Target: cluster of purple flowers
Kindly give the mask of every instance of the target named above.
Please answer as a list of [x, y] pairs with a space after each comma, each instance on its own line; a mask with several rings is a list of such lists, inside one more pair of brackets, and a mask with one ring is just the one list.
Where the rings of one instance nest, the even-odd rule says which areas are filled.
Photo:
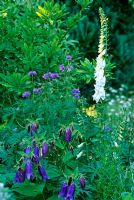
[[60, 191], [58, 195], [58, 197], [61, 197], [65, 199], [63, 200], [74, 200], [74, 196], [76, 187], [74, 183], [73, 183], [69, 185], [68, 184], [64, 182], [61, 187]]
[[32, 149], [32, 148], [28, 146], [28, 147], [24, 149], [24, 152], [26, 155], [24, 159], [25, 164], [25, 168], [24, 170], [20, 168], [16, 171], [16, 174], [14, 180], [15, 182], [20, 183], [25, 181], [25, 179], [32, 180], [34, 178], [33, 169], [33, 165], [36, 164], [38, 165], [38, 171], [40, 175], [41, 176], [43, 181], [46, 181], [48, 178], [48, 176], [46, 172], [44, 167], [40, 164], [40, 159], [41, 155], [43, 158], [47, 153], [48, 151], [48, 147], [47, 143], [43, 143], [42, 145], [42, 156], [41, 154], [40, 148], [37, 146], [35, 146], [36, 144], [34, 140], [34, 144], [32, 157], [28, 157], [28, 154], [31, 153]]
[[[34, 139], [32, 147], [28, 146], [28, 147], [24, 149], [24, 153], [26, 154], [24, 157], [25, 168], [24, 170], [20, 168], [16, 171], [16, 175], [15, 176], [14, 181], [18, 183], [24, 182], [27, 177], [28, 180], [32, 180], [34, 177], [33, 171], [33, 167], [35, 164], [38, 165], [38, 171], [40, 175], [41, 176], [43, 181], [46, 181], [48, 178], [47, 174], [43, 166], [41, 165], [40, 160], [41, 157], [45, 157], [48, 152], [48, 146], [46, 142], [43, 143], [41, 149], [37, 145], [35, 140]], [[32, 124], [32, 125], [28, 127], [28, 133], [29, 131], [34, 138], [34, 133], [36, 133], [38, 128], [38, 125], [35, 123]]]
[[78, 89], [73, 89], [72, 91], [72, 95], [77, 99], [81, 98], [80, 97], [80, 90]]
[[53, 73], [49, 72], [47, 73], [42, 76], [44, 80], [45, 79], [50, 79], [48, 78], [53, 79], [59, 78], [59, 77], [58, 73]]

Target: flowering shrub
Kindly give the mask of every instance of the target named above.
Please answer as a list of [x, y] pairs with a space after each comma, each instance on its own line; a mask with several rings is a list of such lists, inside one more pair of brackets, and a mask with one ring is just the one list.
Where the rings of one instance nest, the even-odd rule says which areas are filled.
[[[133, 196], [133, 156], [124, 152], [126, 142], [129, 141], [129, 152], [133, 152], [131, 145], [133, 144], [132, 135], [132, 129], [129, 130], [129, 138], [126, 137], [125, 132], [121, 132], [121, 127], [125, 129], [125, 122], [122, 127], [113, 126], [109, 120], [105, 112], [107, 99], [105, 82], [107, 76], [107, 84], [111, 74], [111, 65], [108, 58], [106, 58], [106, 48], [107, 22], [106, 17], [102, 9], [100, 9], [101, 29], [99, 51], [99, 55], [96, 62], [91, 62], [87, 59], [80, 61], [76, 58], [80, 55], [75, 47], [75, 42], [69, 40], [68, 35], [71, 29], [81, 17], [84, 10], [89, 4], [89, 1], [77, 1], [81, 8], [80, 12], [70, 16], [67, 12], [65, 5], [61, 5], [52, 1], [45, 1], [44, 6], [23, 6], [18, 12], [17, 3], [14, 10], [13, 4], [3, 4], [8, 6], [7, 16], [3, 18], [7, 20], [4, 26], [5, 31], [9, 25], [9, 21], [13, 23], [11, 16], [12, 10], [19, 13], [16, 19], [18, 24], [21, 24], [24, 29], [21, 36], [21, 29], [17, 26], [19, 30], [19, 36], [15, 30], [16, 41], [21, 37], [18, 52], [14, 52], [15, 65], [13, 69], [8, 60], [3, 65], [3, 70], [0, 76], [2, 88], [2, 114], [0, 130], [1, 136], [1, 148], [0, 152], [1, 164], [1, 181], [5, 183], [15, 195], [17, 200], [34, 199], [54, 200], [63, 199], [67, 200], [106, 199], [115, 199], [124, 198], [124, 192], [127, 191], [127, 195]], [[82, 94], [79, 80], [88, 82], [91, 86], [95, 75], [95, 91], [93, 105], [89, 104], [87, 100]], [[106, 100], [105, 102], [99, 101], [104, 99], [106, 95]], [[85, 78], [78, 78], [81, 74]], [[127, 168], [128, 173], [127, 175], [124, 166]], [[27, 20], [31, 19], [31, 25]], [[4, 56], [8, 52], [2, 52]], [[7, 54], [11, 54], [10, 50]], [[88, 73], [87, 77], [84, 73]], [[23, 59], [20, 59], [23, 54]], [[7, 69], [4, 68], [7, 64]]]

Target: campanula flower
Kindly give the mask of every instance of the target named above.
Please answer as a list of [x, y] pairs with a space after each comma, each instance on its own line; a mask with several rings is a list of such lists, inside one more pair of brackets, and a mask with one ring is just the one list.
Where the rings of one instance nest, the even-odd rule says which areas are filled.
[[29, 154], [31, 150], [31, 147], [29, 145], [28, 147], [24, 149], [24, 152], [27, 154]]
[[38, 126], [36, 123], [33, 123], [31, 126], [31, 130], [33, 133], [37, 132]]
[[32, 179], [33, 175], [32, 164], [30, 159], [28, 159], [26, 160], [25, 169], [25, 175], [28, 180], [30, 180], [31, 177]]
[[59, 67], [60, 71], [64, 71], [65, 69], [64, 64], [61, 64]]
[[40, 94], [41, 92], [41, 88], [34, 88], [33, 91], [34, 94]]
[[29, 91], [25, 91], [22, 95], [23, 98], [26, 98], [30, 96], [30, 92]]
[[24, 182], [25, 178], [25, 173], [23, 169], [19, 168], [16, 172], [15, 179], [14, 177], [14, 182], [15, 182], [19, 183]]
[[112, 127], [108, 126], [105, 126], [104, 129], [104, 131], [109, 132], [113, 131], [112, 130]]
[[47, 73], [42, 76], [44, 80], [45, 79], [49, 79], [48, 78], [52, 79], [59, 78], [59, 77], [58, 73], [54, 73], [48, 72], [50, 73]]
[[73, 71], [71, 70], [75, 67], [71, 66], [67, 66], [67, 70], [68, 72]]
[[47, 143], [43, 143], [42, 146], [42, 155], [43, 157], [46, 156], [46, 155], [48, 151], [48, 147]]
[[66, 142], [70, 142], [71, 140], [72, 132], [70, 128], [67, 128], [65, 132], [65, 140]]
[[64, 182], [61, 187], [60, 191], [58, 195], [58, 197], [66, 197], [67, 193], [68, 186], [67, 183]]
[[38, 146], [35, 146], [34, 149], [34, 155], [32, 159], [33, 162], [38, 163], [39, 162], [40, 154], [40, 150]]
[[74, 89], [72, 90], [72, 94], [75, 98], [79, 99], [80, 97], [80, 90], [78, 89]]
[[40, 165], [39, 167], [38, 165], [38, 170], [40, 175], [41, 175], [43, 181], [46, 181], [48, 178], [48, 176], [44, 168]]
[[84, 189], [85, 187], [85, 179], [82, 177], [80, 177], [80, 180], [79, 180], [81, 188]]
[[69, 62], [72, 58], [72, 56], [68, 55], [67, 54], [66, 58]]
[[76, 187], [74, 183], [73, 183], [67, 187], [69, 188], [68, 189], [67, 194], [65, 200], [74, 200], [75, 187]]
[[33, 76], [37, 75], [37, 72], [35, 71], [29, 71], [28, 74], [29, 76]]

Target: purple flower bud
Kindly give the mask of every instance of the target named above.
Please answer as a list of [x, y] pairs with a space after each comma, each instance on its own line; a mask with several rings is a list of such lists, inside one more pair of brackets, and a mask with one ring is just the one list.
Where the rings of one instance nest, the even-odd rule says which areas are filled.
[[36, 146], [36, 141], [34, 139], [32, 146], [33, 144], [33, 148], [37, 147]]
[[40, 175], [41, 175], [43, 181], [46, 181], [48, 178], [48, 176], [45, 170], [42, 166], [38, 166], [38, 170]]
[[33, 175], [32, 165], [31, 161], [27, 159], [26, 161], [25, 168], [25, 175], [28, 180], [30, 180], [31, 177], [32, 179]]
[[28, 147], [24, 149], [24, 152], [27, 154], [29, 154], [31, 150], [31, 147], [28, 146]]
[[48, 147], [47, 143], [44, 143], [42, 146], [42, 155], [43, 157], [46, 156], [46, 155], [48, 151]]
[[68, 185], [65, 183], [63, 183], [61, 187], [60, 192], [59, 191], [58, 197], [66, 197], [67, 193]]
[[65, 200], [74, 200], [75, 186], [74, 182], [73, 185], [72, 183], [69, 187], [68, 185], [68, 188], [67, 194]]
[[104, 129], [104, 131], [109, 132], [113, 131], [111, 130], [113, 129], [109, 126], [105, 126]]
[[34, 155], [37, 155], [35, 156], [40, 157], [40, 150], [38, 146], [34, 147]]
[[65, 69], [64, 64], [61, 64], [59, 67], [60, 71], [64, 71]]
[[33, 91], [34, 94], [40, 94], [41, 92], [41, 88], [34, 88]]
[[81, 188], [84, 189], [85, 187], [85, 180], [82, 176], [79, 181], [80, 183]]
[[67, 54], [66, 58], [69, 62], [72, 58], [72, 56], [68, 55]]
[[19, 183], [24, 182], [25, 178], [25, 174], [24, 169], [23, 171], [20, 167], [16, 172], [15, 179], [14, 177], [14, 182], [15, 182]]
[[65, 132], [65, 140], [66, 142], [70, 142], [71, 140], [72, 132], [70, 128], [67, 128]]
[[29, 71], [28, 74], [29, 76], [33, 76], [37, 75], [37, 72], [35, 71]]
[[35, 123], [31, 125], [31, 131], [34, 132], [32, 133], [37, 132], [38, 127], [39, 126]]
[[26, 98], [30, 96], [30, 92], [29, 91], [25, 91], [22, 95], [23, 98]]

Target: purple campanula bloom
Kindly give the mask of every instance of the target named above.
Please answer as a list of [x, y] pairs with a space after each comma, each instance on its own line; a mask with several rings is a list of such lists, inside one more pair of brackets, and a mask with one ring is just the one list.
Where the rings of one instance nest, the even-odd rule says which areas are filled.
[[68, 55], [67, 54], [66, 58], [69, 62], [72, 58], [72, 56]]
[[59, 78], [59, 77], [58, 73], [50, 73], [50, 78], [52, 79]]
[[68, 189], [67, 194], [65, 200], [74, 200], [75, 187], [76, 187], [74, 183], [73, 183], [67, 187], [69, 188]]
[[68, 72], [73, 71], [71, 70], [75, 67], [71, 66], [67, 66], [67, 70]]
[[29, 71], [28, 74], [29, 76], [33, 76], [37, 75], [37, 72], [35, 71]]
[[33, 123], [31, 126], [31, 131], [34, 132], [32, 133], [37, 132], [38, 126], [36, 123]]
[[44, 78], [42, 79], [46, 79], [50, 78], [49, 75], [49, 73], [44, 74], [42, 77]]
[[64, 71], [65, 69], [64, 64], [61, 64], [59, 67], [60, 71]]
[[24, 152], [27, 154], [29, 154], [31, 150], [31, 147], [29, 145], [28, 147], [24, 149]]
[[30, 96], [30, 92], [29, 91], [25, 91], [22, 95], [23, 98], [26, 98]]
[[32, 158], [32, 161], [37, 164], [38, 163], [39, 163], [40, 154], [40, 150], [38, 146], [35, 146], [34, 149], [34, 154]]
[[29, 159], [26, 160], [25, 169], [25, 175], [28, 180], [30, 180], [31, 177], [33, 177], [33, 173], [31, 160]]
[[32, 145], [34, 149], [36, 146], [36, 141], [34, 140]]
[[80, 177], [80, 180], [79, 180], [81, 188], [84, 189], [85, 187], [85, 179], [82, 177]]
[[72, 132], [70, 128], [67, 128], [65, 132], [65, 140], [66, 142], [70, 142], [71, 140]]
[[74, 89], [72, 90], [72, 94], [75, 98], [79, 99], [80, 97], [80, 90], [78, 89]]
[[41, 88], [34, 88], [33, 91], [34, 94], [40, 94], [41, 92]]
[[47, 143], [43, 143], [42, 148], [42, 155], [43, 157], [46, 156], [46, 155], [48, 151], [48, 147]]
[[58, 197], [66, 197], [67, 193], [68, 186], [67, 183], [63, 183], [61, 187], [60, 191], [58, 195]]
[[48, 176], [45, 170], [42, 166], [38, 166], [38, 170], [40, 175], [41, 175], [43, 181], [46, 181], [48, 178]]
[[24, 169], [23, 171], [20, 167], [16, 172], [15, 179], [14, 177], [14, 182], [15, 182], [19, 183], [24, 182], [25, 178], [25, 174]]

